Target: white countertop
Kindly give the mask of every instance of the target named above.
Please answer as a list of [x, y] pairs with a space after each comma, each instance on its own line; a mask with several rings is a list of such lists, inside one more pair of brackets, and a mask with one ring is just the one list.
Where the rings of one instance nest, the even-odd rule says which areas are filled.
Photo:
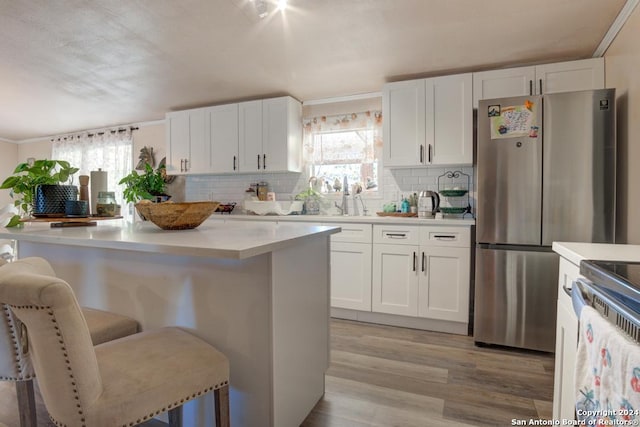
[[626, 261], [640, 261], [640, 245], [614, 244], [588, 243], [568, 242], [553, 242], [552, 249], [561, 256], [565, 258], [574, 264], [579, 265], [581, 260]]
[[207, 221], [196, 229], [168, 231], [159, 228], [151, 223], [141, 222], [131, 224], [121, 220], [99, 222], [98, 226], [51, 228], [49, 224], [29, 223], [23, 228], [0, 228], [0, 239], [14, 239], [20, 241], [125, 250], [205, 257], [243, 259], [270, 252], [297, 244], [313, 236], [329, 235], [340, 231], [340, 227], [264, 222], [223, 222]]
[[424, 219], [415, 217], [367, 216], [347, 216], [313, 215], [288, 215], [284, 216], [272, 215], [227, 214], [213, 214], [208, 221], [217, 220], [240, 220], [290, 222], [332, 223], [358, 223], [381, 224], [399, 224], [406, 225], [410, 224], [421, 225], [464, 226], [474, 226], [476, 221], [472, 218], [462, 219], [463, 218]]

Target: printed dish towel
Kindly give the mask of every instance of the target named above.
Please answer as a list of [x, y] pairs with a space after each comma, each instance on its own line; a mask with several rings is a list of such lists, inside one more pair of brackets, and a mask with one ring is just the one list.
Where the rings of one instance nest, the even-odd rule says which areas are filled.
[[629, 338], [625, 333], [600, 315], [596, 310], [589, 306], [584, 306], [580, 314], [579, 336], [575, 370], [576, 410], [577, 419], [589, 425], [636, 425], [640, 419], [640, 346]]

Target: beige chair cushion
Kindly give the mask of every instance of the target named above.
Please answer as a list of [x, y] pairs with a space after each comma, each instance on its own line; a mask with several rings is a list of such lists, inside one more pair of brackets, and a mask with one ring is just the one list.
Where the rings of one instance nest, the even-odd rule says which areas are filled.
[[[0, 380], [21, 381], [33, 378], [35, 374], [30, 359], [23, 355], [20, 341], [21, 333], [20, 321], [14, 315], [6, 304], [0, 304]], [[82, 313], [89, 328], [92, 343], [96, 345], [139, 332], [139, 325], [137, 321], [128, 317], [105, 311], [87, 308], [83, 308]], [[20, 261], [27, 264], [33, 273], [51, 276], [55, 274], [49, 263], [40, 258], [26, 258]], [[0, 260], [0, 266], [7, 264], [2, 260]]]
[[88, 326], [92, 342], [95, 345], [105, 343], [113, 340], [131, 335], [139, 332], [139, 325], [137, 321], [129, 317], [105, 311], [84, 307], [82, 307], [82, 313]]
[[90, 426], [104, 427], [126, 425], [131, 422], [140, 422], [138, 418], [132, 419], [129, 414], [146, 414], [144, 420], [178, 406], [209, 391], [227, 384], [229, 376], [229, 365], [225, 356], [207, 343], [179, 328], [164, 328], [141, 333], [94, 347], [103, 381], [103, 393], [94, 406], [88, 408], [87, 419]]
[[207, 392], [228, 385], [229, 365], [225, 356], [203, 341], [180, 329], [168, 328], [138, 334], [93, 347], [86, 323], [69, 285], [58, 278], [31, 273], [28, 263], [17, 261], [0, 268], [0, 301], [10, 305], [14, 314], [27, 326], [31, 356], [45, 405], [56, 425], [101, 427], [132, 426]]

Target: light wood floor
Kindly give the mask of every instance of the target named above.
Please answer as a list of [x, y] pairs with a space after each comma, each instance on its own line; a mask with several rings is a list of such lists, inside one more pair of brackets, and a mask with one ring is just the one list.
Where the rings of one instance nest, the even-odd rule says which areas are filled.
[[512, 419], [551, 419], [552, 411], [554, 359], [552, 354], [520, 351], [494, 347], [476, 348], [471, 337], [335, 320], [331, 324], [331, 365], [326, 377], [326, 394], [305, 421], [302, 427], [359, 427], [364, 426], [387, 427], [395, 426], [412, 427], [451, 426], [512, 426]]
[[[553, 355], [496, 348], [477, 348], [470, 337], [337, 320], [331, 320], [331, 365], [326, 377], [326, 394], [305, 421], [303, 427], [377, 427], [500, 426], [512, 425], [512, 419], [550, 419], [553, 390]], [[0, 382], [0, 426], [19, 427], [13, 383]], [[47, 420], [46, 410], [38, 397], [40, 426], [53, 426]]]

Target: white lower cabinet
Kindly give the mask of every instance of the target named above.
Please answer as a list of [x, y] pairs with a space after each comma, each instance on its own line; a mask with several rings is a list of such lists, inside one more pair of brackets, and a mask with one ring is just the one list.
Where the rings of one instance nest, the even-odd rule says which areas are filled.
[[421, 250], [420, 275], [418, 290], [418, 316], [428, 318], [460, 322], [468, 322], [469, 316], [469, 289], [470, 269], [469, 248], [432, 246], [434, 247], [425, 247]]
[[564, 258], [560, 258], [559, 271], [559, 280], [557, 310], [554, 386], [553, 411], [553, 419], [573, 420], [575, 416], [575, 397], [574, 374], [578, 336], [578, 320], [573, 308], [571, 298], [564, 289], [571, 289], [572, 284], [579, 276], [579, 267]]
[[417, 266], [418, 246], [397, 244], [375, 244], [373, 250], [374, 268], [372, 285], [373, 289], [372, 298], [372, 311], [377, 312], [409, 316], [418, 316], [418, 277]]
[[372, 236], [372, 225], [356, 223], [332, 223], [323, 225], [341, 226], [341, 232], [331, 236], [331, 307], [364, 311], [371, 311]]
[[[372, 293], [372, 310], [378, 312], [440, 320], [467, 323], [469, 316], [470, 269], [470, 232], [468, 228], [416, 226], [403, 227], [383, 226], [374, 226], [374, 233]], [[386, 243], [390, 241], [398, 242], [393, 244]]]
[[367, 311], [371, 311], [371, 263], [372, 247], [370, 243], [354, 243], [332, 242], [331, 247], [331, 307]]

